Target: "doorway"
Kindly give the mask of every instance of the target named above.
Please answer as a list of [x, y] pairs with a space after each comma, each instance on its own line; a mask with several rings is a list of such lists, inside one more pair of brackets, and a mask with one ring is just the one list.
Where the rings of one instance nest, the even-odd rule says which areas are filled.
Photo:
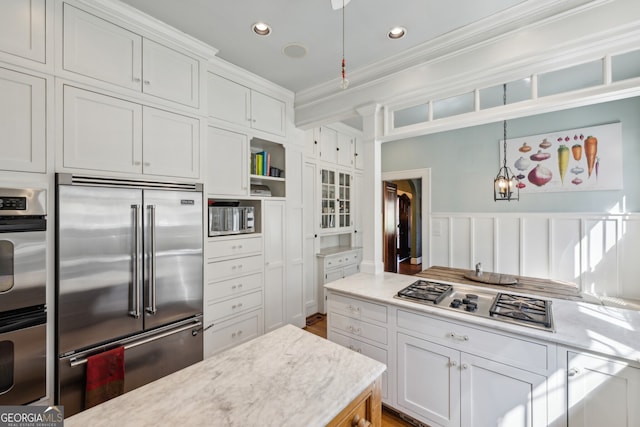
[[383, 173], [383, 254], [384, 270], [404, 274], [414, 274], [429, 267], [429, 243], [427, 238], [429, 234], [430, 196], [430, 169], [425, 169]]

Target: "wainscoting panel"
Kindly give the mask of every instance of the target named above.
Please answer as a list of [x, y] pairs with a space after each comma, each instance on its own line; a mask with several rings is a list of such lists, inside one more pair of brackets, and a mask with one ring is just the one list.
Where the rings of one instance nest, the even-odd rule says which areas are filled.
[[583, 290], [600, 295], [640, 299], [640, 231], [640, 214], [496, 214], [472, 213], [450, 214], [435, 213], [431, 215], [431, 235], [428, 265], [440, 265], [474, 270], [476, 262], [481, 262], [484, 270], [503, 273], [553, 279], [575, 283]]

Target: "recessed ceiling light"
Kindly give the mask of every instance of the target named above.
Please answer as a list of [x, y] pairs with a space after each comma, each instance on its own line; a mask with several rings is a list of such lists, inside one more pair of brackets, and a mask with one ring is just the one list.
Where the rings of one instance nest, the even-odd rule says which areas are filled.
[[261, 36], [266, 36], [270, 34], [271, 32], [271, 27], [267, 24], [263, 22], [258, 22], [254, 24], [253, 23], [252, 29], [255, 33]]
[[389, 39], [398, 39], [403, 38], [406, 34], [406, 29], [403, 27], [395, 27], [390, 30], [389, 31], [387, 35]]

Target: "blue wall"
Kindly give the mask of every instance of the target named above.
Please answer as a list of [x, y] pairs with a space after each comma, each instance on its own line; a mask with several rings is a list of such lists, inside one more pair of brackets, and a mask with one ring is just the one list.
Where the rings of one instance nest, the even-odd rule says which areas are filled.
[[500, 165], [499, 157], [500, 143], [502, 136], [502, 122], [478, 126], [386, 143], [382, 145], [382, 171], [387, 172], [412, 169], [431, 168], [431, 198], [432, 212], [640, 212], [640, 97], [527, 117], [508, 121], [508, 139], [530, 135], [605, 124], [619, 121], [622, 125], [623, 173], [623, 190], [521, 194], [520, 201], [493, 202], [493, 181]]

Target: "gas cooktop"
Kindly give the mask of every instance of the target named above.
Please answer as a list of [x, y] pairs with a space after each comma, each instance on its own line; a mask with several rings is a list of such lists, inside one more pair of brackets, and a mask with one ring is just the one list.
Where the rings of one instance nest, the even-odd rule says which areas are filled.
[[423, 280], [418, 280], [407, 287], [399, 291], [395, 297], [399, 299], [403, 299], [478, 316], [553, 332], [554, 328], [552, 316], [551, 301], [545, 299], [502, 292], [496, 292], [486, 289], [461, 285], [453, 285]]

